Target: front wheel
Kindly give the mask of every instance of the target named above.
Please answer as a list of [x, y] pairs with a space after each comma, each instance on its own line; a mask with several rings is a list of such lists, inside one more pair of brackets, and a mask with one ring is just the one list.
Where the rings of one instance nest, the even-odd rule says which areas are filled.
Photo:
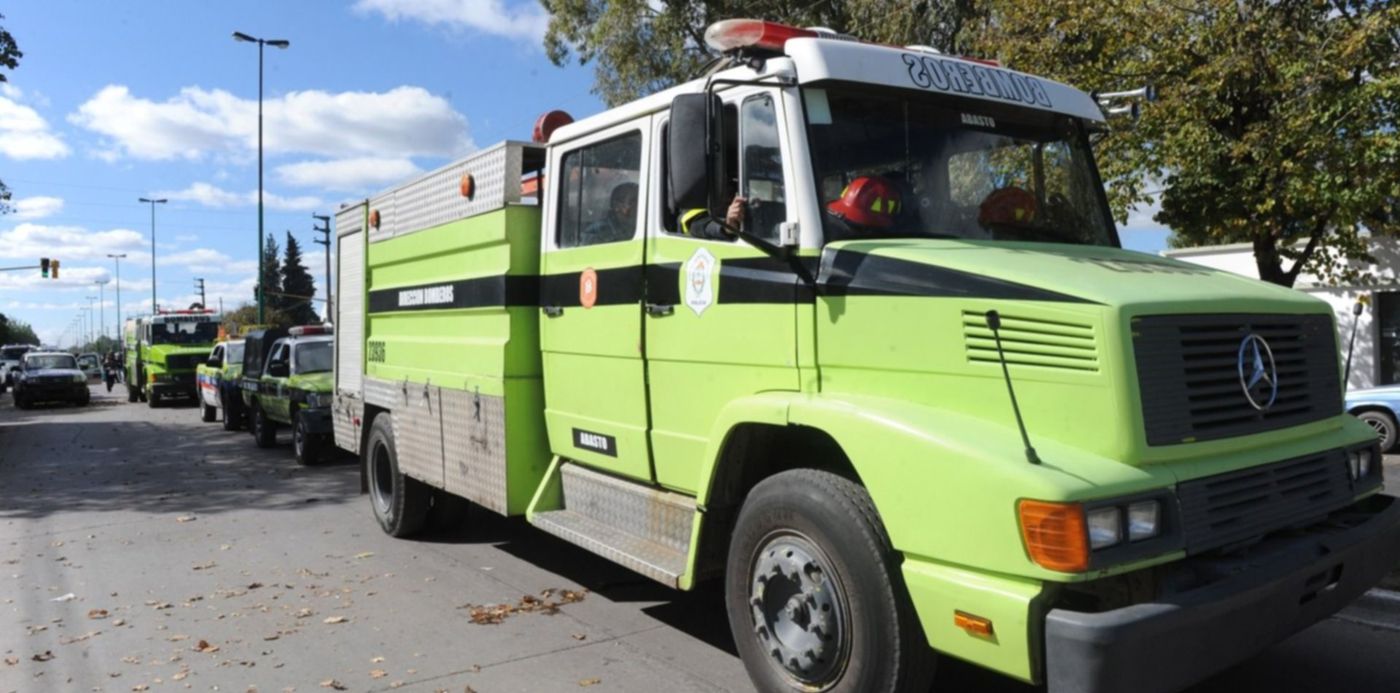
[[237, 431], [241, 426], [241, 420], [242, 418], [241, 409], [234, 410], [235, 405], [225, 400], [225, 404], [220, 409], [222, 428], [226, 431]]
[[370, 495], [374, 515], [384, 532], [395, 537], [407, 537], [419, 532], [424, 525], [430, 508], [431, 490], [427, 485], [402, 473], [398, 464], [390, 414], [384, 413], [374, 418], [365, 451]]
[[203, 403], [201, 399], [201, 420], [206, 423], [215, 421], [217, 417], [216, 407]]
[[804, 469], [779, 473], [757, 484], [743, 504], [731, 541], [726, 571], [726, 604], [733, 638], [752, 681], [764, 692], [815, 691], [853, 693], [868, 691], [928, 691], [937, 655], [928, 647], [901, 579], [897, 558], [866, 489], [847, 479], [822, 471]]
[[293, 438], [295, 459], [300, 465], [309, 466], [318, 462], [322, 454], [322, 442], [318, 436], [309, 432], [309, 427], [304, 418], [299, 413], [295, 416], [293, 432]]
[[268, 418], [262, 407], [254, 405], [251, 414], [251, 431], [258, 448], [269, 448], [274, 447], [276, 440], [275, 424]]
[[1397, 440], [1400, 436], [1395, 418], [1384, 412], [1378, 411], [1365, 411], [1357, 414], [1357, 418], [1371, 426], [1378, 436], [1381, 452], [1386, 455], [1396, 447]]

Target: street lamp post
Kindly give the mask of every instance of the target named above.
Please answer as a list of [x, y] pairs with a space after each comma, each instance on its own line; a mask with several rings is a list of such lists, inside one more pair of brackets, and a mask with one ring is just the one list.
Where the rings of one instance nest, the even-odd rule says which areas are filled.
[[125, 258], [127, 254], [107, 254], [107, 257], [114, 259], [115, 266], [116, 286], [116, 332], [115, 337], [118, 343], [122, 342], [124, 338], [122, 331], [120, 287], [120, 259]]
[[156, 259], [155, 236], [155, 205], [167, 203], [168, 199], [152, 199], [143, 197], [138, 200], [143, 203], [149, 203], [151, 206], [151, 261], [152, 283], [152, 316], [156, 313], [157, 308], [156, 291]]
[[257, 250], [258, 264], [257, 319], [259, 324], [263, 324], [265, 302], [263, 280], [264, 208], [263, 201], [263, 117], [262, 113], [263, 103], [263, 47], [268, 44], [281, 49], [289, 48], [289, 41], [280, 39], [267, 39], [257, 38], [241, 32], [233, 32], [233, 37], [236, 41], [253, 42], [258, 44], [259, 63], [258, 82], [258, 243]]
[[85, 298], [89, 301], [88, 314], [89, 329], [88, 332], [88, 339], [89, 345], [95, 341], [95, 334], [96, 330], [93, 318], [95, 317], [97, 311], [94, 302], [98, 300], [98, 297], [87, 296]]

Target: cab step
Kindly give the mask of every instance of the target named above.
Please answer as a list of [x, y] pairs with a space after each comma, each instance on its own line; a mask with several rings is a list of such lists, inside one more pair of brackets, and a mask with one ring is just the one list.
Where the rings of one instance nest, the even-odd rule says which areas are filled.
[[615, 477], [557, 458], [532, 506], [528, 520], [538, 528], [669, 586], [679, 587], [687, 565], [693, 526], [697, 511], [694, 498], [659, 490], [648, 485]]

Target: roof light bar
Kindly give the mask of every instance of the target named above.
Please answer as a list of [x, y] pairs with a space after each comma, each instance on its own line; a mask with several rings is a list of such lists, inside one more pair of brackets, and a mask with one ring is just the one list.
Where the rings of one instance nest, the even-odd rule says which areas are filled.
[[325, 335], [333, 334], [333, 327], [326, 325], [306, 325], [293, 327], [288, 330], [288, 334], [292, 336], [302, 336]]
[[787, 40], [795, 38], [809, 38], [822, 36], [821, 32], [761, 20], [747, 19], [732, 19], [718, 22], [708, 27], [705, 33], [705, 41], [712, 49], [724, 53], [747, 48], [781, 52]]

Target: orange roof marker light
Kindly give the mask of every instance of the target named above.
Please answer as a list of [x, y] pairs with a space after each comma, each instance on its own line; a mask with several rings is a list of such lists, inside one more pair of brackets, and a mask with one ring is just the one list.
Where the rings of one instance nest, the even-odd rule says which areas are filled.
[[377, 209], [371, 211], [369, 218], [369, 225], [376, 229], [380, 228], [380, 214]]
[[555, 130], [559, 128], [574, 122], [573, 117], [565, 111], [559, 110], [552, 110], [541, 115], [534, 124], [532, 135], [532, 141], [541, 144], [547, 143]]
[[1076, 503], [1055, 503], [1031, 500], [1021, 500], [1018, 505], [1018, 512], [1023, 538], [1028, 554], [1035, 563], [1047, 569], [1062, 572], [1082, 572], [1088, 570], [1090, 561], [1090, 550], [1085, 513], [1082, 506]]
[[812, 38], [822, 36], [821, 32], [761, 20], [749, 19], [731, 19], [714, 23], [705, 31], [705, 41], [711, 48], [723, 53], [748, 48], [768, 51], [781, 52], [789, 39], [798, 38]]
[[460, 179], [459, 188], [460, 195], [470, 200], [474, 197], [475, 187], [474, 177], [469, 173], [464, 173]]

